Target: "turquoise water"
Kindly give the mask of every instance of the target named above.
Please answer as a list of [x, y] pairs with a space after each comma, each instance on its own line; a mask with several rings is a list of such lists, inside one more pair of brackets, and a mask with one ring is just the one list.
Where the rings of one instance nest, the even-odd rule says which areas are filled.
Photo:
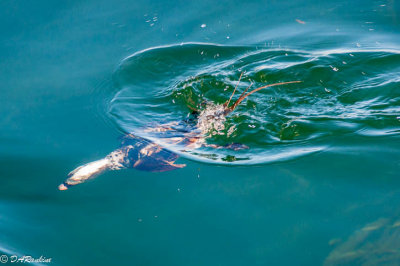
[[[0, 254], [51, 258], [54, 265], [319, 265], [400, 264], [400, 183], [398, 179], [400, 138], [400, 73], [400, 4], [395, 1], [323, 1], [311, 3], [304, 1], [238, 1], [202, 2], [166, 1], [69, 1], [1, 2], [0, 147]], [[267, 84], [295, 80], [303, 82], [263, 90], [251, 95], [227, 119], [222, 134], [210, 134], [206, 142], [216, 144], [241, 143], [250, 147], [240, 151], [204, 149], [183, 151], [181, 146], [166, 146], [182, 156], [177, 162], [187, 164], [182, 170], [160, 173], [125, 170], [108, 172], [92, 181], [62, 192], [56, 189], [74, 167], [103, 157], [116, 148], [122, 135], [132, 131], [138, 134], [148, 125], [184, 120], [193, 108], [202, 108], [202, 102], [222, 103], [229, 98], [234, 87], [239, 84], [235, 100], [252, 81], [254, 88]], [[163, 138], [151, 136], [154, 141], [164, 144]]]

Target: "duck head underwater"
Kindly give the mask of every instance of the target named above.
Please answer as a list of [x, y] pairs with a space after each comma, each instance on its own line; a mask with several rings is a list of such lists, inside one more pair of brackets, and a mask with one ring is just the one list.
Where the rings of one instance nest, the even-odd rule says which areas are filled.
[[[179, 157], [178, 155], [150, 140], [135, 135], [131, 133], [123, 137], [120, 147], [103, 158], [83, 165], [70, 172], [67, 179], [57, 188], [60, 190], [66, 190], [72, 186], [83, 183], [95, 177], [108, 170], [118, 170], [128, 168], [134, 168], [140, 170], [152, 172], [160, 172], [169, 171], [182, 168], [186, 166], [185, 164], [176, 164], [175, 162]], [[235, 93], [243, 73], [241, 73], [239, 80], [229, 100], [222, 104], [217, 104], [210, 102], [206, 102], [202, 110], [191, 108], [192, 114], [190, 121], [173, 122], [152, 127], [145, 128], [144, 132], [163, 134], [168, 134], [168, 142], [172, 144], [179, 144], [188, 149], [197, 149], [201, 147], [209, 147], [215, 149], [226, 149], [235, 150], [248, 149], [249, 147], [243, 144], [233, 143], [221, 146], [213, 144], [206, 144], [207, 133], [211, 131], [209, 130], [223, 128], [227, 117], [246, 98], [252, 94], [262, 89], [275, 86], [302, 82], [300, 81], [293, 81], [270, 84], [260, 87], [248, 92], [252, 84], [248, 86], [237, 100], [230, 107], [230, 103]]]

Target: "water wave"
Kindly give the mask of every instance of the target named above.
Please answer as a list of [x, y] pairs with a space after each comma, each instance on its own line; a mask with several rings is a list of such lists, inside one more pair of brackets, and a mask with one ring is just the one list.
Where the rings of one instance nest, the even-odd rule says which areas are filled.
[[[372, 137], [400, 134], [399, 110], [400, 96], [400, 52], [393, 50], [344, 50], [306, 51], [238, 46], [226, 46], [207, 44], [188, 43], [184, 44], [153, 48], [138, 52], [123, 60], [114, 74], [114, 83], [117, 91], [109, 104], [108, 113], [117, 126], [125, 133], [134, 133], [152, 140], [188, 158], [216, 163], [255, 164], [291, 159], [327, 149], [335, 137], [360, 135]], [[264, 89], [252, 95], [240, 104], [237, 109], [226, 117], [221, 128], [204, 136], [208, 146], [190, 148], [182, 144], [173, 143], [169, 140], [190, 131], [195, 131], [196, 117], [192, 115], [194, 110], [201, 111], [210, 103], [222, 104], [230, 97], [237, 84], [239, 89], [232, 101], [237, 99], [242, 91], [253, 82], [253, 89], [267, 84], [298, 80], [303, 82]], [[176, 122], [168, 134], [149, 134], [147, 128]], [[223, 149], [215, 149], [213, 145], [225, 146], [231, 143], [240, 143], [250, 148], [241, 150]], [[243, 78], [238, 82], [243, 71]]]

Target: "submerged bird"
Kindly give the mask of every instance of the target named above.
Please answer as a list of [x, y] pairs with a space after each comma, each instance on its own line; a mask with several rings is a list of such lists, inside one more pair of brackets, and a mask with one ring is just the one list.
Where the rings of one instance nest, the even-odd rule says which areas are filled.
[[[66, 190], [70, 187], [84, 182], [97, 176], [107, 170], [117, 170], [127, 168], [133, 168], [146, 171], [155, 172], [161, 172], [173, 170], [185, 167], [185, 164], [174, 164], [179, 156], [165, 148], [151, 141], [133, 134], [128, 134], [122, 138], [121, 147], [109, 154], [104, 158], [81, 166], [69, 173], [69, 178], [64, 181], [58, 188], [60, 190]], [[182, 122], [176, 122], [153, 127], [146, 128], [144, 132], [151, 132], [162, 133], [171, 132], [176, 134], [176, 136], [168, 137], [167, 141], [172, 144], [179, 144], [191, 149], [196, 149], [202, 147], [210, 147], [216, 149], [230, 149], [234, 150], [247, 149], [250, 147], [237, 143], [233, 143], [222, 146], [206, 143], [207, 133], [214, 129], [217, 131], [224, 127], [227, 115], [234, 111], [237, 106], [246, 98], [250, 95], [264, 88], [275, 86], [302, 82], [300, 81], [295, 81], [276, 83], [263, 86], [246, 93], [252, 84], [248, 86], [239, 98], [233, 105], [229, 106], [231, 100], [235, 93], [243, 73], [241, 73], [239, 80], [230, 98], [223, 104], [206, 103], [204, 110], [198, 110], [191, 107], [195, 122], [194, 126], [181, 130], [178, 125]]]

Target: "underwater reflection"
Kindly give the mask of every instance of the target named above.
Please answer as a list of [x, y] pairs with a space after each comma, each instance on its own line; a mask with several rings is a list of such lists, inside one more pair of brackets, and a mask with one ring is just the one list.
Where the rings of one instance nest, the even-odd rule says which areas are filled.
[[337, 245], [325, 260], [324, 265], [400, 265], [400, 217], [393, 217], [391, 218], [380, 218], [373, 222], [367, 224], [363, 227], [355, 231], [348, 239], [341, 243], [339, 239], [330, 240], [332, 245]]

